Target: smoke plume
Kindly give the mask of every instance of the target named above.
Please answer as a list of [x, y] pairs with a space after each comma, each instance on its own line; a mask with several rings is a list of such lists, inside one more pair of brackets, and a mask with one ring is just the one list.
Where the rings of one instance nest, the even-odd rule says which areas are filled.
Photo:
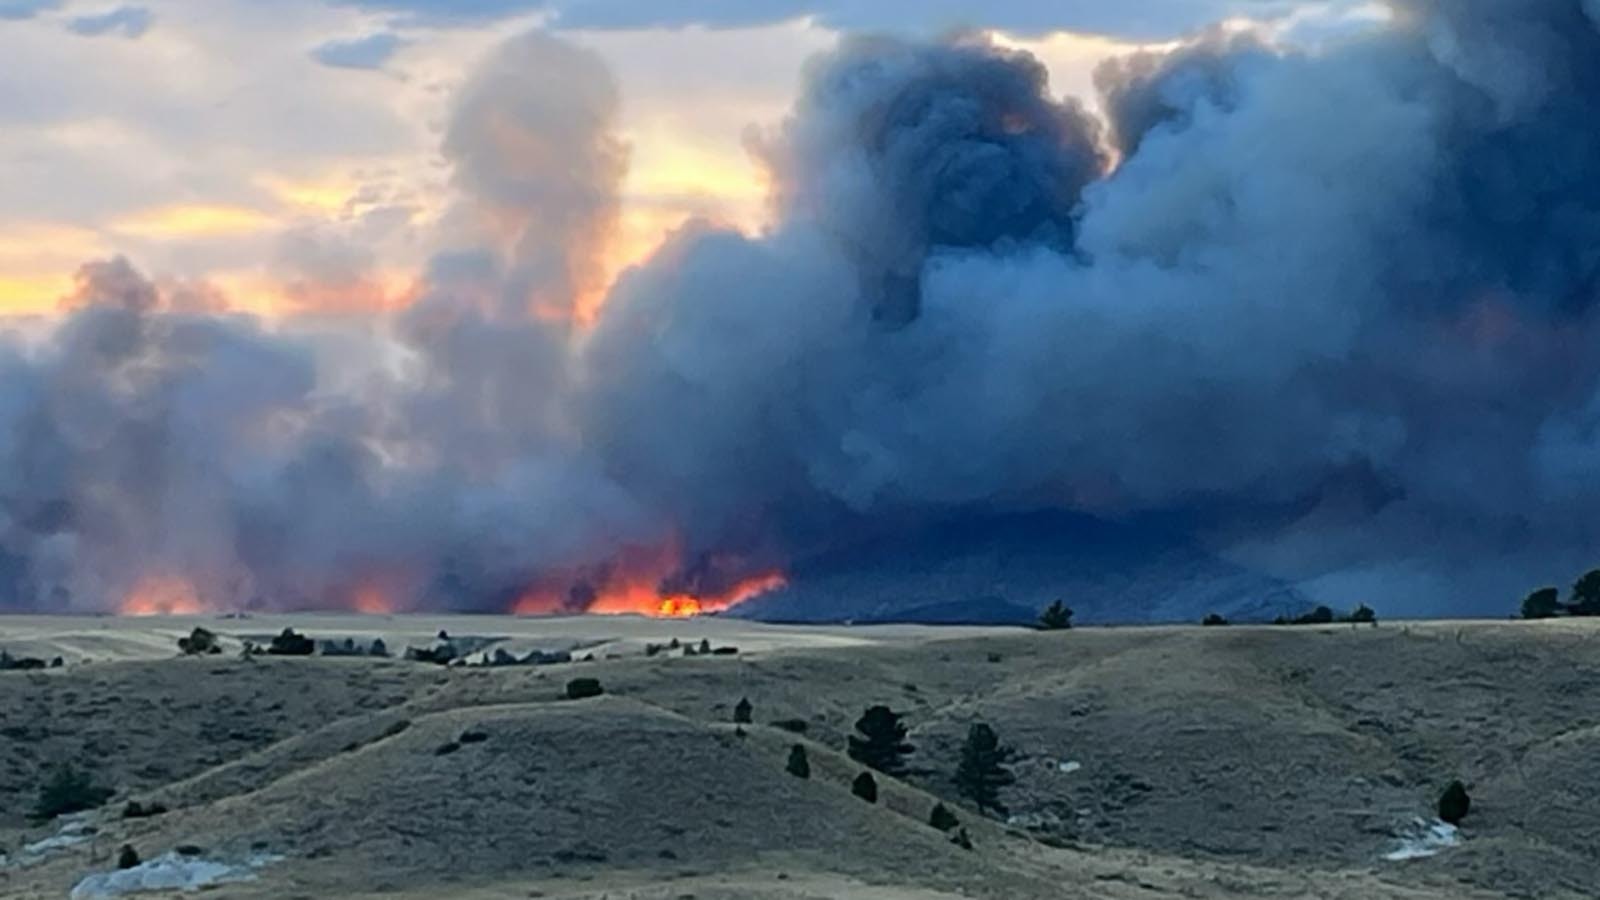
[[719, 595], [827, 547], [953, 516], [1059, 509], [1180, 529], [1192, 542], [1325, 595], [1416, 613], [1499, 611], [1515, 593], [1600, 562], [1600, 538], [1587, 516], [1600, 494], [1600, 12], [1585, 0], [1395, 0], [1386, 26], [1304, 51], [1256, 34], [1205, 33], [1170, 51], [1114, 60], [1098, 74], [1098, 110], [1053, 96], [1038, 61], [973, 34], [933, 43], [854, 37], [812, 64], [790, 117], [750, 140], [773, 181], [774, 226], [757, 236], [692, 222], [600, 297], [596, 262], [614, 223], [627, 151], [616, 136], [618, 92], [598, 59], [544, 35], [518, 39], [496, 53], [461, 94], [445, 143], [461, 196], [418, 298], [361, 345], [370, 366], [332, 380], [325, 337], [198, 308], [119, 261], [86, 265], [70, 313], [43, 341], [12, 340], [0, 353], [0, 608], [106, 610], [183, 582], [208, 606], [380, 606], [384, 608], [579, 609], [641, 570], [663, 591]]

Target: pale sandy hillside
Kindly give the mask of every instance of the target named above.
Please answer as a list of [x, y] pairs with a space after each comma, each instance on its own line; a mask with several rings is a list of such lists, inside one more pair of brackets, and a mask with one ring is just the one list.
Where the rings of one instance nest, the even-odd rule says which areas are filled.
[[[1159, 628], [1048, 633], [917, 629], [787, 629], [723, 621], [300, 618], [314, 637], [383, 636], [394, 649], [429, 643], [439, 629], [516, 648], [578, 649], [596, 660], [540, 667], [454, 668], [367, 658], [175, 658], [161, 647], [193, 624], [186, 621], [0, 620], [0, 647], [74, 655], [64, 669], [0, 675], [0, 848], [0, 896], [61, 897], [129, 842], [148, 860], [182, 847], [253, 877], [208, 889], [227, 897], [955, 898], [1106, 897], [1588, 897], [1600, 883], [1600, 639], [1584, 623], [1383, 625], [1379, 628]], [[97, 832], [53, 852], [23, 852], [59, 828], [27, 821], [36, 786], [52, 764], [70, 758], [120, 793], [86, 824]], [[881, 778], [881, 802], [870, 806], [848, 793], [859, 767], [841, 753], [852, 721], [872, 702], [905, 712], [916, 748], [905, 780]], [[951, 780], [961, 736], [982, 719], [1018, 750], [1008, 823], [982, 817], [958, 803]], [[1385, 861], [1454, 776], [1470, 784], [1475, 804], [1454, 848], [1408, 862]], [[956, 808], [976, 847], [966, 852], [925, 823], [937, 798]], [[685, 658], [671, 651], [646, 656], [646, 644], [703, 637], [739, 655]], [[280, 619], [208, 622], [232, 641], [272, 633]], [[566, 701], [562, 686], [577, 675], [601, 679], [605, 697]], [[164, 816], [124, 821], [116, 816], [127, 798], [170, 806]], [[784, 773], [794, 743], [806, 745], [814, 774], [806, 781]], [[753, 703], [755, 725], [738, 731], [728, 721], [740, 696]], [[769, 724], [791, 718], [808, 723], [803, 737]]]

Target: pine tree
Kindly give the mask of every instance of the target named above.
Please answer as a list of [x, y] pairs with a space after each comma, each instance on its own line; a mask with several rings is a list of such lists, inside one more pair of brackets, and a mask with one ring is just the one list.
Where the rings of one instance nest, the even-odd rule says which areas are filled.
[[972, 724], [962, 748], [961, 760], [956, 773], [956, 785], [960, 794], [973, 802], [980, 812], [991, 809], [1003, 814], [1006, 808], [998, 801], [1000, 789], [1015, 782], [1015, 776], [1002, 766], [1013, 758], [1014, 752], [1011, 748], [1001, 745], [995, 731], [987, 723]]
[[734, 708], [733, 721], [737, 724], [750, 724], [752, 721], [753, 708], [748, 698], [742, 698]]
[[899, 716], [886, 706], [878, 705], [867, 709], [854, 725], [861, 738], [851, 734], [848, 739], [848, 753], [851, 758], [885, 774], [896, 775], [904, 771], [905, 765], [903, 757], [915, 751], [913, 746], [906, 742], [907, 728]]
[[1065, 630], [1071, 628], [1071, 620], [1074, 614], [1073, 610], [1065, 606], [1062, 601], [1057, 600], [1041, 613], [1038, 624], [1040, 630]]
[[937, 830], [947, 832], [959, 825], [961, 821], [940, 801], [933, 808], [930, 815], [929, 824]]

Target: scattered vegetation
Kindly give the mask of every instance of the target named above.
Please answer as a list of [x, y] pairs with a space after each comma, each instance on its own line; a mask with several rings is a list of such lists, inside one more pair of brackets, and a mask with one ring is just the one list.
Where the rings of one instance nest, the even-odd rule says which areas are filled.
[[1038, 628], [1042, 630], [1063, 630], [1070, 629], [1074, 611], [1058, 599], [1041, 613], [1038, 623]]
[[1438, 802], [1438, 817], [1443, 821], [1452, 825], [1458, 825], [1469, 813], [1471, 805], [1471, 799], [1462, 781], [1457, 780], [1451, 782], [1442, 794]]
[[124, 807], [122, 814], [122, 819], [137, 819], [154, 817], [165, 814], [169, 811], [165, 805], [158, 802], [143, 804], [137, 801], [129, 801]]
[[854, 725], [859, 735], [851, 735], [848, 739], [848, 754], [852, 759], [885, 774], [896, 775], [904, 771], [905, 766], [904, 757], [914, 752], [914, 747], [906, 741], [907, 729], [900, 716], [885, 705], [869, 707]]
[[457, 651], [453, 644], [446, 642], [430, 648], [407, 647], [404, 656], [405, 660], [440, 665], [448, 665], [457, 658]]
[[268, 655], [289, 656], [310, 656], [316, 651], [316, 641], [297, 633], [291, 628], [285, 628], [281, 633], [272, 639], [266, 651]]
[[1600, 616], [1600, 568], [1583, 574], [1572, 585], [1567, 603], [1561, 602], [1559, 589], [1552, 587], [1545, 587], [1534, 591], [1524, 598], [1520, 607], [1520, 616], [1525, 619], [1546, 619], [1560, 616], [1585, 617]]
[[14, 657], [4, 650], [0, 650], [0, 671], [27, 671], [44, 669], [48, 666], [44, 660], [32, 657]]
[[787, 773], [800, 779], [808, 779], [810, 775], [810, 769], [808, 757], [805, 746], [796, 744], [791, 747], [785, 768]]
[[751, 724], [752, 720], [753, 708], [748, 698], [742, 698], [735, 707], [733, 713], [733, 721], [737, 724]]
[[1201, 625], [1206, 626], [1214, 627], [1221, 626], [1226, 626], [1230, 623], [1223, 617], [1216, 613], [1210, 613], [1203, 619]]
[[32, 816], [39, 820], [50, 820], [58, 816], [97, 808], [103, 805], [114, 793], [112, 789], [96, 785], [89, 773], [80, 771], [69, 763], [64, 763], [54, 769], [50, 777], [41, 785]]
[[1375, 626], [1377, 622], [1377, 613], [1365, 604], [1361, 604], [1348, 615], [1341, 616], [1325, 605], [1320, 605], [1308, 612], [1292, 618], [1280, 614], [1274, 621], [1274, 625], [1323, 625], [1341, 622], [1356, 624], [1371, 624]]
[[570, 700], [580, 700], [599, 696], [603, 694], [604, 690], [599, 680], [592, 677], [583, 677], [570, 680], [566, 686], [566, 697]]
[[853, 794], [869, 803], [877, 803], [878, 791], [876, 780], [870, 772], [863, 771], [853, 780], [851, 789]]
[[187, 637], [180, 638], [177, 643], [180, 651], [187, 655], [213, 655], [222, 653], [222, 648], [216, 634], [202, 627], [195, 627]]
[[1015, 755], [1012, 749], [1001, 744], [995, 731], [986, 723], [976, 723], [971, 726], [961, 751], [961, 758], [955, 778], [958, 793], [976, 806], [981, 813], [989, 809], [1004, 814], [1006, 809], [999, 799], [999, 790], [1015, 782], [1015, 777], [1005, 766]]
[[933, 808], [930, 815], [929, 824], [934, 828], [943, 832], [949, 832], [960, 824], [959, 818], [946, 807], [942, 802], [937, 802]]

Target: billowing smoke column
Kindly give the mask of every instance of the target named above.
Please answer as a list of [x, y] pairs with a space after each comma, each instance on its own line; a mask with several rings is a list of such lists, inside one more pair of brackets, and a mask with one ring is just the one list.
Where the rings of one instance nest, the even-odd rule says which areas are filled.
[[970, 36], [933, 44], [853, 38], [813, 65], [791, 118], [752, 143], [774, 180], [775, 226], [758, 237], [692, 223], [598, 299], [594, 265], [613, 220], [626, 154], [615, 138], [616, 88], [592, 56], [538, 35], [504, 47], [464, 92], [446, 142], [462, 197], [420, 298], [400, 315], [364, 377], [329, 380], [320, 341], [283, 327], [197, 311], [118, 262], [85, 267], [76, 311], [46, 341], [6, 349], [0, 393], [0, 606], [16, 609], [265, 605], [555, 610], [606, 607], [632, 592], [734, 601], [808, 553], [948, 516], [1054, 509], [1161, 522], [1219, 553], [1333, 596], [1378, 599], [1398, 613], [1501, 609], [1512, 593], [1600, 561], [1600, 322], [1600, 7], [1578, 0], [1404, 0], [1385, 27], [1309, 53], [1222, 31], [1104, 67], [1098, 80], [1105, 120], [1052, 97], [1037, 61]]

